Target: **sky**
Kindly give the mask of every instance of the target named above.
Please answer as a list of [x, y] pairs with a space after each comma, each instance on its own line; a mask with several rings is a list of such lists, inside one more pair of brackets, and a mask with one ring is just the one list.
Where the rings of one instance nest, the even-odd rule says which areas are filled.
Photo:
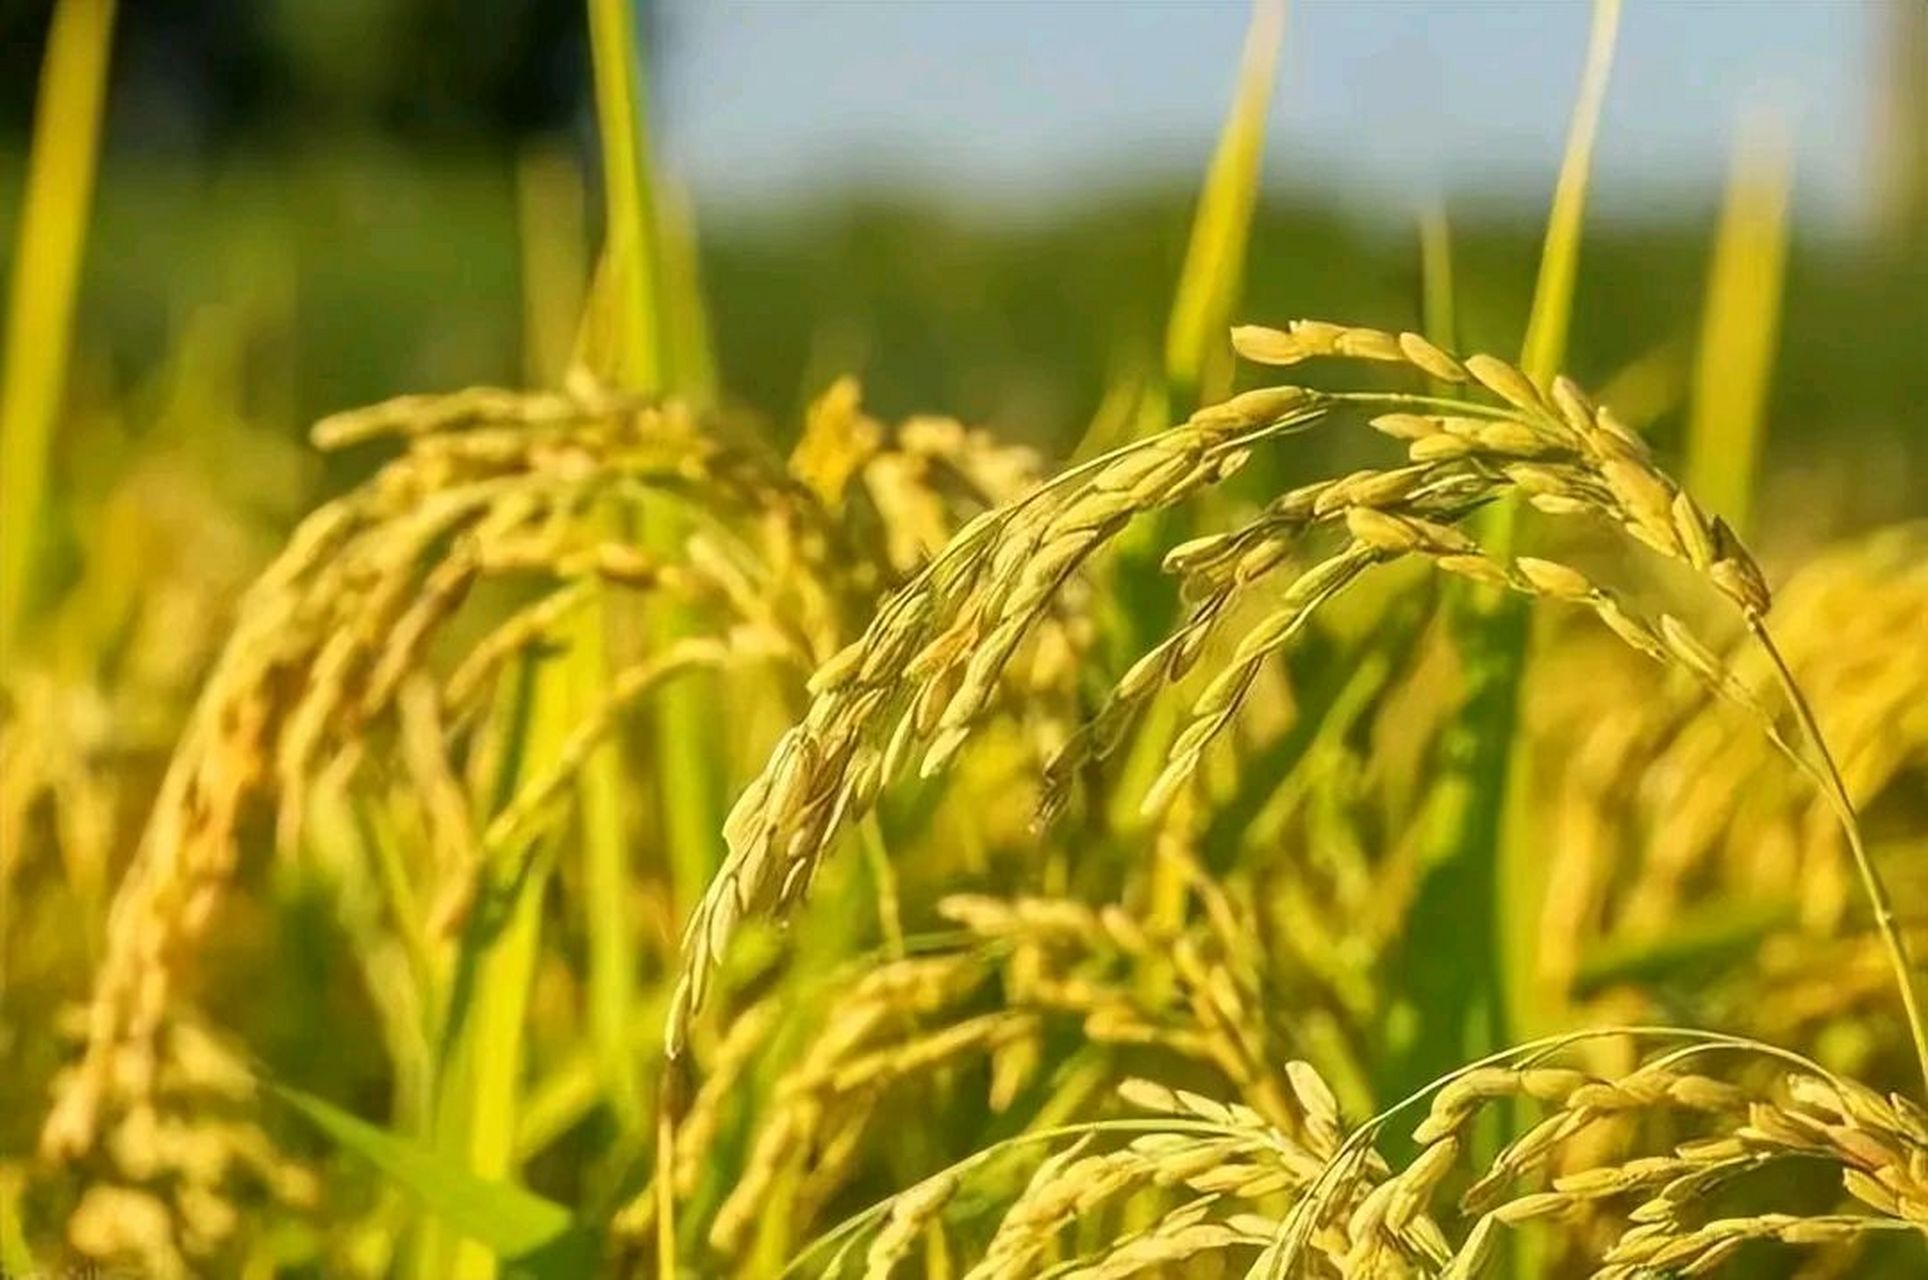
[[[1148, 175], [1194, 180], [1202, 171], [1228, 104], [1248, 11], [1240, 0], [667, 0], [662, 7], [659, 128], [670, 163], [711, 217], [890, 181], [966, 206], [1020, 213]], [[1440, 191], [1516, 196], [1545, 192], [1556, 168], [1584, 51], [1590, 11], [1584, 0], [1293, 0], [1269, 123], [1267, 183], [1312, 186], [1402, 215]], [[1738, 131], [1748, 127], [1786, 134], [1801, 209], [1829, 219], [1854, 219], [1864, 206], [1882, 0], [1627, 0], [1596, 162], [1598, 207], [1624, 213], [1716, 190]]]

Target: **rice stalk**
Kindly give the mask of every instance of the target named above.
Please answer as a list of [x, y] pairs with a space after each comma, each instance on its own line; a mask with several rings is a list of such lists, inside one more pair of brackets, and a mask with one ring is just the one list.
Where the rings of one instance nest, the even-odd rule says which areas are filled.
[[[609, 417], [594, 425], [596, 409], [575, 401], [575, 426], [562, 425], [566, 401], [457, 397], [455, 406], [437, 403], [422, 422], [418, 401], [323, 425], [320, 438], [355, 439], [392, 425], [417, 436], [410, 452], [355, 495], [325, 507], [307, 522], [252, 592], [164, 785], [139, 859], [122, 890], [100, 992], [95, 1052], [106, 1053], [113, 1039], [158, 1025], [166, 999], [166, 974], [152, 960], [176, 955], [181, 941], [202, 929], [233, 866], [232, 835], [250, 797], [267, 782], [285, 794], [280, 823], [285, 840], [301, 827], [301, 800], [318, 756], [347, 748], [391, 710], [404, 678], [425, 657], [426, 639], [465, 598], [467, 584], [490, 562], [486, 547], [512, 543], [535, 530], [567, 531], [555, 518], [570, 509], [584, 486], [619, 489], [662, 468], [648, 457], [674, 436], [631, 436], [640, 449], [607, 470], [580, 473], [582, 442], [612, 445]], [[507, 557], [507, 569], [592, 576], [615, 565], [603, 554], [572, 562], [567, 540], [541, 558]], [[460, 421], [478, 406], [492, 422], [452, 435], [435, 433], [431, 423]], [[521, 415], [532, 431], [518, 441], [499, 433], [503, 414]], [[307, 668], [313, 678], [286, 702], [284, 673]], [[76, 1103], [74, 1136], [84, 1133], [89, 1104]], [[440, 540], [460, 530], [448, 557], [430, 554]], [[419, 573], [434, 588], [411, 594]], [[487, 687], [474, 675], [468, 688]]]
[[638, 42], [633, 15], [627, 6], [607, 0], [587, 0], [598, 133], [605, 200], [604, 232], [606, 244], [597, 282], [601, 312], [591, 312], [587, 341], [601, 341], [585, 353], [584, 364], [623, 386], [646, 394], [673, 385], [665, 364], [657, 223], [652, 198]]
[[1810, 765], [1807, 772], [1816, 777], [1844, 832], [1879, 934], [1889, 954], [1924, 1084], [1928, 1088], [1928, 1020], [1924, 1016], [1912, 961], [1887, 888], [1866, 846], [1859, 820], [1839, 771], [1806, 698], [1760, 617], [1748, 616], [1748, 629], [1771, 661], [1784, 694], [1795, 713], [1802, 733], [1819, 764], [1818, 770]]
[[1576, 282], [1587, 186], [1618, 34], [1620, 15], [1620, 0], [1595, 0], [1584, 66], [1554, 194], [1520, 365], [1529, 377], [1542, 384], [1550, 380], [1565, 363]]
[[1273, 91], [1277, 59], [1286, 17], [1287, 0], [1254, 0], [1236, 91], [1201, 191], [1165, 337], [1165, 371], [1182, 397], [1202, 386], [1208, 360], [1223, 349], [1218, 345], [1237, 304], [1246, 244], [1257, 196], [1263, 152], [1265, 119]]
[[[588, 353], [590, 370], [639, 392], [655, 392], [678, 385], [667, 358], [658, 220], [653, 204], [639, 47], [632, 13], [627, 5], [589, 0], [588, 15], [605, 199], [603, 275], [607, 293], [607, 351]], [[634, 945], [622, 893], [628, 879], [624, 771], [619, 742], [599, 746], [581, 777], [591, 960], [592, 1027], [612, 1108], [627, 1128], [640, 1124], [642, 1100], [626, 1031], [634, 1006]], [[688, 702], [672, 691], [655, 711], [658, 804], [665, 810], [662, 828], [672, 859], [687, 864], [691, 843], [684, 821], [702, 822], [702, 781], [685, 762], [704, 754]], [[583, 623], [585, 644], [574, 654], [572, 673], [577, 689], [590, 695], [610, 678], [602, 629], [608, 625], [605, 610], [595, 609]], [[650, 503], [637, 521], [645, 549], [661, 554], [672, 546], [678, 526]], [[688, 626], [671, 615], [652, 614], [645, 620], [659, 646], [672, 643]], [[664, 1244], [664, 1275], [674, 1275], [674, 1244]], [[662, 1231], [666, 1242], [674, 1239], [667, 1213]], [[677, 812], [691, 805], [698, 810], [684, 819]]]
[[1787, 236], [1786, 220], [1791, 181], [1785, 141], [1767, 125], [1755, 124], [1736, 146], [1710, 265], [1694, 373], [1686, 474], [1689, 487], [1739, 531], [1749, 529], [1752, 487], [1764, 441], [1766, 405], [1777, 343]]
[[61, 0], [53, 9], [39, 84], [7, 317], [4, 376], [0, 376], [0, 551], [0, 666], [8, 663], [18, 651], [19, 635], [35, 587], [54, 428], [65, 396], [73, 322], [99, 148], [115, 7], [113, 0]]
[[[434, 1062], [432, 1136], [436, 1148], [482, 1178], [503, 1182], [515, 1172], [514, 1136], [521, 1105], [527, 1013], [543, 928], [543, 905], [554, 863], [552, 846], [524, 852], [514, 846], [477, 865], [483, 888], [468, 915], [457, 952]], [[525, 772], [542, 769], [557, 751], [569, 702], [562, 685], [572, 677], [564, 659], [527, 661], [511, 678], [504, 696], [519, 704], [508, 718], [523, 728], [518, 748], [504, 761], [493, 790], [499, 795], [514, 787]], [[466, 1280], [487, 1280], [498, 1272], [493, 1251], [432, 1219], [419, 1240], [415, 1273], [424, 1276], [451, 1275]]]
[[[1542, 586], [1489, 565], [1453, 523], [1509, 492], [1526, 492], [1543, 511], [1603, 515], [1654, 549], [1696, 569], [1743, 611], [1763, 611], [1768, 597], [1752, 558], [1647, 461], [1643, 445], [1565, 379], [1546, 397], [1515, 368], [1486, 355], [1461, 362], [1423, 339], [1302, 321], [1289, 331], [1248, 329], [1234, 335], [1246, 355], [1279, 365], [1322, 354], [1401, 363], [1461, 384], [1475, 382], [1502, 403], [1268, 387], [1206, 410], [1158, 436], [1069, 470], [1017, 504], [979, 517], [880, 611], [863, 637], [817, 672], [812, 710], [780, 743], [764, 773], [741, 798], [728, 826], [732, 855], [690, 926], [677, 1026], [700, 1001], [706, 973], [742, 914], [770, 904], [780, 911], [799, 897], [844, 819], [866, 811], [883, 782], [920, 755], [926, 777], [942, 768], [991, 699], [1003, 668], [1080, 564], [1136, 516], [1176, 504], [1242, 461], [1246, 449], [1347, 407], [1394, 408], [1374, 420], [1379, 429], [1407, 440], [1413, 466], [1312, 485], [1283, 496], [1247, 527], [1177, 547], [1167, 566], [1192, 578], [1200, 604], [1187, 623], [1126, 674], [1093, 725], [1119, 724], [1189, 664], [1228, 591], [1278, 562], [1279, 549], [1311, 530], [1344, 527], [1348, 544], [1289, 588], [1278, 611], [1247, 634], [1229, 665], [1205, 688], [1148, 799], [1154, 809], [1197, 767], [1205, 747], [1240, 706], [1258, 668], [1320, 604], [1370, 564], [1417, 554], [1454, 573], [1538, 593]], [[1577, 591], [1629, 644], [1742, 696], [1678, 623], [1641, 623], [1617, 596]], [[1069, 756], [1104, 752], [1087, 727], [1066, 749]]]
[[[619, 0], [588, 0], [599, 131], [605, 170], [605, 255], [601, 274], [606, 276], [600, 334], [593, 327], [586, 332], [585, 367], [619, 385], [643, 392], [672, 391], [702, 405], [711, 396], [710, 365], [700, 299], [695, 293], [694, 256], [686, 226], [679, 237], [666, 235], [659, 180], [650, 153], [640, 49], [630, 7]], [[658, 826], [681, 893], [706, 880], [714, 864], [714, 832], [721, 814], [714, 704], [724, 691], [712, 684], [667, 690], [652, 714]], [[675, 511], [646, 503], [639, 513], [641, 542], [650, 551], [665, 555], [689, 530]], [[693, 621], [674, 609], [651, 609], [644, 620], [658, 646], [689, 633]]]

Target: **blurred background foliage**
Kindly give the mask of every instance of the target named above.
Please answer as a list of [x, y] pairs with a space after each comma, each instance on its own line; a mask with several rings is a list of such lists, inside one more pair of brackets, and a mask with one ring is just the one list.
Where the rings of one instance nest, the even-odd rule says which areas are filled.
[[[396, 390], [519, 380], [526, 318], [516, 186], [530, 156], [563, 156], [576, 181], [593, 181], [582, 7], [564, 0], [271, 0], [148, 0], [123, 7], [80, 311], [77, 394], [106, 402], [154, 371], [203, 307], [246, 313], [243, 365], [254, 399], [291, 433], [317, 415]], [[1058, 450], [1077, 438], [1119, 372], [1155, 364], [1170, 290], [1182, 253], [1198, 172], [1153, 165], [1089, 194], [1010, 216], [959, 213], [918, 186], [894, 189], [886, 178], [805, 193], [791, 208], [695, 210], [723, 387], [774, 423], [784, 422], [842, 371], [864, 375], [870, 402], [887, 415], [936, 406]], [[1928, 305], [1922, 185], [1920, 6], [1897, 0], [1887, 27], [1857, 9], [1890, 56], [1869, 85], [1870, 104], [1897, 119], [1881, 210], [1862, 227], [1795, 220], [1770, 408], [1769, 471], [1824, 469], [1808, 490], [1815, 522], [1876, 521], [1924, 509], [1921, 450], [1901, 424], [1928, 393], [1917, 326]], [[1697, 196], [1589, 223], [1573, 340], [1573, 372], [1597, 383], [1645, 361], [1662, 441], [1680, 429], [1719, 187], [1712, 172]], [[1366, 213], [1330, 192], [1313, 171], [1263, 191], [1247, 264], [1244, 315], [1343, 314], [1412, 322], [1419, 256], [1413, 223], [1397, 208]], [[1451, 208], [1463, 334], [1468, 346], [1516, 344], [1540, 233], [1540, 195], [1482, 190]], [[50, 4], [25, 0], [0, 19], [1, 253], [9, 256], [37, 56]], [[641, 7], [644, 42], [656, 62], [677, 57], [677, 23]], [[586, 224], [567, 240], [587, 254], [601, 202], [588, 199]]]

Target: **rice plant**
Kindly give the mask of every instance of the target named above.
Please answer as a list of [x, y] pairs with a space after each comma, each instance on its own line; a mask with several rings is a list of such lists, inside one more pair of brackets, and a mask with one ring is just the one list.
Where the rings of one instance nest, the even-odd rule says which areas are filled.
[[[878, 414], [854, 374], [823, 379], [792, 423], [762, 421], [721, 384], [690, 224], [652, 149], [631, 7], [589, 0], [604, 244], [594, 267], [571, 251], [586, 189], [548, 152], [517, 161], [528, 386], [405, 393], [313, 424], [327, 492], [281, 535], [312, 460], [248, 425], [243, 334], [215, 322], [183, 338], [141, 443], [99, 493], [49, 459], [54, 424], [114, 416], [60, 395], [110, 6], [61, 0], [34, 157], [6, 365], [7, 549], [0, 733], [0, 1273], [100, 1264], [162, 1276], [1434, 1277], [1917, 1274], [1928, 1256], [1928, 1036], [1919, 997], [1928, 726], [1928, 535], [1916, 521], [1812, 546], [1778, 537], [1765, 448], [1790, 206], [1784, 175], [1743, 152], [1714, 241], [1685, 441], [1648, 436], [1688, 362], [1644, 357], [1595, 393], [1561, 370], [1594, 317], [1580, 270], [1588, 188], [1621, 14], [1597, 3], [1533, 286], [1505, 355], [1460, 350], [1467, 271], [1444, 210], [1425, 216], [1407, 305], [1350, 320], [1242, 318], [1245, 265], [1304, 248], [1253, 237], [1265, 116], [1286, 34], [1284, 5], [1259, 0], [1163, 329], [1162, 361], [1127, 364], [1065, 456], [941, 413]], [[37, 512], [73, 509], [73, 571], [59, 567]]]

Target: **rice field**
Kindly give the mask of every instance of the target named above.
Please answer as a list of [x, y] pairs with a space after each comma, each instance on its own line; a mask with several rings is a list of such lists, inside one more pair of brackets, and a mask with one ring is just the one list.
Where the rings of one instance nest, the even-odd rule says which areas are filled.
[[[902, 297], [836, 295], [858, 264], [896, 280], [958, 228], [913, 213], [858, 213], [843, 245], [780, 229], [709, 242], [653, 147], [635, 8], [586, 0], [595, 148], [528, 147], [490, 181], [448, 182], [445, 236], [500, 268], [473, 300], [429, 279], [437, 247], [315, 304], [295, 228], [235, 197], [231, 297], [186, 311], [138, 380], [112, 377], [114, 318], [146, 293], [116, 221], [145, 222], [101, 142], [117, 13], [111, 0], [56, 0], [8, 223], [0, 494], [0, 1275], [407, 1277], [1427, 1278], [1900, 1277], [1928, 1274], [1928, 455], [1918, 425], [1928, 293], [1928, 157], [1885, 156], [1899, 203], [1854, 249], [1804, 239], [1785, 151], [1770, 131], [1741, 137], [1715, 213], [1688, 228], [1597, 231], [1587, 215], [1623, 13], [1593, 0], [1556, 179], [1525, 227], [1443, 206], [1412, 214], [1399, 238], [1277, 201], [1260, 183], [1268, 110], [1293, 33], [1283, 0], [1255, 0], [1220, 139], [1181, 215], [1152, 203], [939, 255], [932, 298], [1032, 286], [1077, 315], [1020, 352], [1001, 320], [949, 355], [888, 341]], [[411, 307], [476, 316], [494, 383], [386, 386], [347, 408], [331, 391], [401, 361], [329, 372]], [[863, 369], [831, 367], [809, 316], [883, 332]], [[1015, 407], [1009, 423], [942, 403], [884, 409], [929, 386]], [[1896, 77], [1897, 114], [1928, 139], [1928, 76]], [[835, 260], [818, 293], [794, 264], [807, 249]], [[370, 166], [370, 187], [433, 183]]]

